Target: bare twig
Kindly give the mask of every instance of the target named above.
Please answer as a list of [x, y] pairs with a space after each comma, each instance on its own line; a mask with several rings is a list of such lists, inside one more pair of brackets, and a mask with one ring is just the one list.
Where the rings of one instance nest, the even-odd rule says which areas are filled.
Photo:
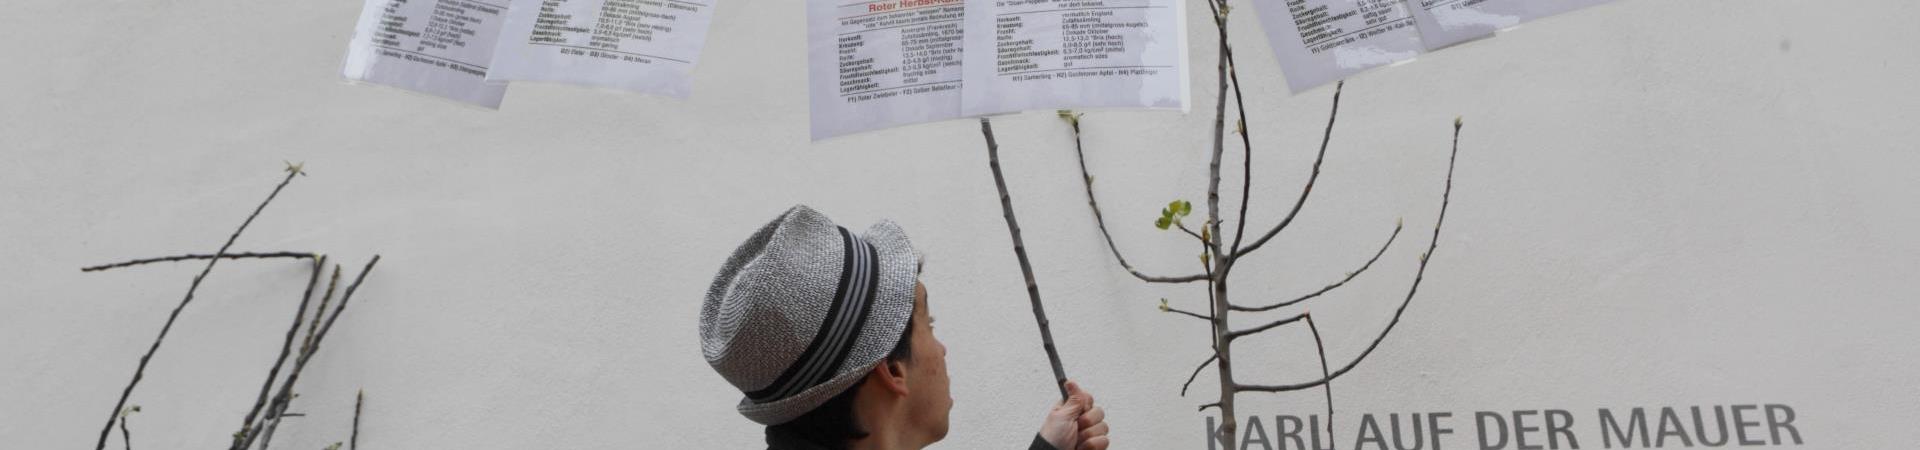
[[1205, 248], [1211, 250], [1215, 249], [1212, 241], [1207, 237], [1203, 237], [1202, 234], [1196, 232], [1184, 226], [1185, 225], [1177, 222], [1174, 225], [1180, 230], [1193, 238]]
[[1233, 331], [1226, 335], [1227, 339], [1236, 339], [1265, 331], [1280, 326], [1296, 322], [1305, 318], [1305, 314], [1291, 316], [1249, 329]]
[[1230, 305], [1231, 309], [1237, 311], [1250, 311], [1254, 312], [1271, 310], [1292, 305], [1317, 297], [1340, 287], [1351, 281], [1371, 267], [1373, 263], [1379, 259], [1392, 244], [1401, 230], [1401, 225], [1397, 224], [1394, 230], [1386, 242], [1363, 266], [1353, 271], [1348, 272], [1345, 278], [1335, 283], [1328, 285], [1317, 291], [1286, 301], [1263, 306], [1251, 307], [1237, 305]]
[[[214, 259], [214, 255], [204, 254], [190, 254], [164, 257], [140, 259], [116, 263], [93, 266], [82, 268], [82, 272], [93, 272], [154, 263]], [[260, 259], [283, 258], [314, 259], [316, 255], [310, 252], [242, 252], [240, 253], [229, 253], [220, 255], [220, 259]]]
[[1236, 226], [1235, 240], [1231, 247], [1234, 254], [1239, 252], [1241, 240], [1244, 234], [1248, 206], [1251, 202], [1250, 192], [1251, 186], [1251, 145], [1245, 105], [1240, 84], [1237, 77], [1237, 66], [1231, 46], [1228, 42], [1224, 16], [1220, 14], [1219, 6], [1209, 0], [1208, 5], [1215, 15], [1220, 40], [1223, 44], [1220, 49], [1227, 66], [1227, 75], [1231, 83], [1238, 119], [1237, 132], [1242, 140], [1244, 155], [1242, 201]]
[[144, 370], [163, 342], [170, 329], [186, 306], [191, 303], [197, 290], [219, 260], [220, 261], [238, 238], [252, 222], [290, 182], [295, 176], [301, 173], [297, 166], [290, 165], [286, 176], [227, 239], [208, 261], [201, 273], [195, 276], [181, 302], [173, 309], [159, 334], [141, 359], [131, 380], [124, 389], [100, 435], [95, 450], [103, 450], [114, 424], [132, 392], [144, 375]]
[[1432, 255], [1437, 247], [1437, 242], [1449, 203], [1454, 169], [1457, 158], [1459, 135], [1463, 123], [1456, 118], [1453, 143], [1453, 148], [1450, 154], [1448, 170], [1442, 204], [1434, 228], [1434, 234], [1428, 250], [1422, 254], [1415, 278], [1403, 302], [1398, 308], [1387, 325], [1362, 353], [1340, 369], [1316, 381], [1283, 385], [1237, 385], [1240, 390], [1263, 392], [1282, 392], [1298, 390], [1324, 385], [1355, 367], [1377, 348], [1400, 319], [1416, 293]]
[[984, 117], [979, 120], [989, 155], [989, 163], [999, 194], [999, 198], [1018, 262], [1025, 281], [1032, 308], [1053, 373], [1063, 401], [1068, 398], [1066, 383], [1067, 379], [1052, 337], [1049, 324], [1031, 266], [1029, 262], [1011, 201], [998, 158], [997, 145], [989, 120]]
[[[293, 388], [307, 363], [318, 352], [323, 341], [356, 292], [379, 261], [381, 256], [375, 254], [345, 291], [339, 302], [316, 332], [311, 332], [308, 342], [293, 368], [278, 391], [266, 416], [262, 418], [265, 427], [258, 427], [240, 444], [239, 449], [243, 450], [251, 446], [252, 442], [257, 439], [261, 442], [261, 449], [266, 450], [280, 421], [294, 396]], [[322, 306], [327, 302], [323, 299]], [[316, 314], [322, 313], [316, 309]]]
[[1344, 85], [1344, 81], [1340, 81], [1336, 86], [1328, 121], [1320, 148], [1308, 179], [1290, 212], [1272, 229], [1255, 241], [1233, 255], [1237, 258], [1249, 254], [1263, 246], [1273, 237], [1290, 224], [1301, 210], [1310, 195], [1320, 173], [1334, 126], [1337, 118], [1340, 98]]
[[119, 415], [119, 427], [123, 435], [123, 441], [126, 450], [131, 450], [131, 441], [130, 432], [127, 426], [127, 422], [131, 414], [140, 411], [139, 405], [133, 405], [122, 411]]
[[259, 413], [265, 406], [273, 384], [292, 350], [294, 339], [302, 323], [313, 292], [325, 268], [327, 257], [321, 256], [312, 261], [310, 279], [303, 291], [295, 317], [285, 335], [282, 350], [269, 372], [269, 376], [263, 383], [254, 405], [243, 421], [242, 433], [236, 434], [234, 444], [238, 444], [244, 434], [254, 423]]
[[1195, 369], [1190, 377], [1183, 385], [1181, 391], [1181, 396], [1184, 397], [1190, 386], [1197, 377], [1199, 373], [1218, 359], [1218, 354], [1210, 354], [1209, 358], [1198, 366]]
[[[1203, 258], [1203, 263], [1208, 265], [1210, 299], [1212, 306], [1214, 350], [1218, 356], [1218, 374], [1222, 387], [1218, 404], [1222, 412], [1222, 442], [1226, 448], [1234, 448], [1232, 436], [1237, 428], [1237, 421], [1234, 416], [1235, 394], [1231, 387], [1235, 385], [1231, 361], [1231, 340], [1226, 336], [1230, 303], [1227, 294], [1226, 275], [1231, 268], [1231, 255], [1214, 252], [1211, 259]], [[1207, 225], [1211, 232], [1209, 237], [1221, 240], [1219, 209], [1219, 189], [1221, 181], [1221, 161], [1224, 153], [1225, 111], [1228, 90], [1229, 50], [1227, 35], [1227, 8], [1223, 2], [1213, 15], [1219, 34], [1218, 82], [1212, 153], [1209, 165], [1209, 178], [1207, 190]], [[1217, 249], [1218, 244], [1209, 244]]]
[[1111, 252], [1122, 267], [1135, 277], [1147, 282], [1160, 283], [1183, 283], [1207, 280], [1207, 275], [1199, 274], [1172, 277], [1149, 275], [1141, 272], [1130, 265], [1119, 250], [1104, 224], [1104, 219], [1093, 190], [1094, 178], [1088, 170], [1081, 140], [1079, 118], [1077, 114], [1066, 113], [1062, 116], [1070, 124], [1073, 134], [1076, 154], [1085, 184], [1089, 205], [1095, 218], [1097, 227]]
[[349, 450], [357, 450], [357, 440], [364, 395], [363, 389], [356, 392], [356, 401], [353, 419], [351, 436], [349, 442]]
[[1175, 313], [1184, 315], [1210, 322], [1213, 320], [1210, 316], [1204, 315], [1179, 309], [1177, 308], [1167, 307], [1163, 309], [1167, 312]]
[[[1315, 340], [1317, 353], [1323, 370], [1323, 377], [1330, 377], [1323, 340], [1310, 313], [1306, 315], [1306, 320]], [[1333, 429], [1334, 407], [1331, 392], [1331, 382], [1322, 386], [1325, 393], [1328, 417], [1327, 426], [1330, 443], [1335, 444], [1333, 448], [1338, 448], [1337, 442], [1332, 442], [1335, 439]]]

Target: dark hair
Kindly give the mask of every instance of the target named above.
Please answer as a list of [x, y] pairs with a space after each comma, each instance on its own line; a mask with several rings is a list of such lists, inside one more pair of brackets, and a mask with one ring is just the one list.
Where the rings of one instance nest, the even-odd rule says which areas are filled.
[[[857, 393], [866, 380], [864, 376], [845, 390], [811, 411], [790, 421], [768, 427], [769, 434], [778, 433], [796, 437], [827, 449], [845, 449], [853, 441], [868, 437], [870, 433], [857, 423], [853, 409]], [[909, 323], [892, 350], [879, 364], [883, 365], [895, 362], [910, 364], [912, 360], [911, 336], [915, 319], [910, 315]]]

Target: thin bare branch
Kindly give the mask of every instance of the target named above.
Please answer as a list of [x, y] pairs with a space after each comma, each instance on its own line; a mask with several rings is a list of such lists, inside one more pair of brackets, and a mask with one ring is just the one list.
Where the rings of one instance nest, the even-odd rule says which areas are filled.
[[[1317, 353], [1323, 370], [1323, 377], [1330, 377], [1323, 341], [1315, 323], [1309, 313], [1305, 318], [1315, 340]], [[1325, 393], [1327, 409], [1327, 427], [1330, 440], [1335, 440], [1333, 430], [1334, 408], [1331, 392], [1331, 382], [1322, 386]], [[1337, 442], [1333, 442], [1334, 448], [1338, 448]]]
[[352, 425], [352, 430], [349, 445], [349, 450], [357, 450], [357, 440], [364, 395], [363, 389], [356, 392], [356, 401]]
[[1067, 399], [1066, 376], [1050, 331], [1050, 322], [1047, 318], [1032, 268], [1029, 262], [1011, 201], [998, 158], [997, 145], [989, 120], [983, 116], [980, 120], [982, 132], [986, 142], [990, 166], [998, 192], [999, 198], [1018, 262], [1023, 275], [1034, 316], [1037, 322], [1042, 339], [1062, 400]]
[[[339, 302], [316, 331], [311, 334], [307, 344], [291, 371], [277, 392], [268, 413], [263, 419], [265, 427], [256, 427], [256, 431], [243, 441], [240, 449], [248, 448], [256, 439], [260, 441], [262, 450], [267, 449], [280, 421], [294, 396], [293, 388], [306, 365], [319, 350], [324, 340], [354, 295], [382, 257], [374, 255], [342, 295]], [[316, 315], [323, 312], [316, 309]], [[327, 302], [323, 299], [323, 306]]]
[[1188, 316], [1210, 322], [1214, 319], [1209, 316], [1170, 307], [1165, 307], [1164, 311]]
[[1237, 222], [1232, 255], [1240, 252], [1241, 239], [1244, 235], [1248, 206], [1251, 202], [1250, 192], [1251, 188], [1251, 147], [1248, 122], [1245, 104], [1240, 84], [1237, 77], [1237, 66], [1231, 46], [1227, 39], [1227, 33], [1223, 17], [1219, 17], [1218, 8], [1209, 0], [1209, 7], [1214, 10], [1222, 44], [1220, 51], [1227, 64], [1227, 73], [1234, 97], [1238, 120], [1237, 131], [1242, 141], [1244, 154], [1242, 201]]
[[135, 388], [144, 375], [144, 370], [163, 342], [170, 329], [186, 306], [191, 303], [198, 288], [214, 267], [222, 258], [247, 228], [300, 171], [295, 167], [289, 167], [288, 174], [233, 232], [222, 246], [207, 260], [207, 264], [199, 274], [195, 276], [182, 300], [170, 314], [162, 329], [146, 353], [142, 356], [131, 381], [127, 385], [110, 414], [109, 421], [105, 424], [97, 442], [96, 450], [103, 450], [121, 411]]
[[1073, 132], [1076, 154], [1085, 184], [1089, 207], [1093, 213], [1097, 227], [1111, 252], [1122, 267], [1135, 277], [1147, 282], [1156, 283], [1186, 283], [1206, 280], [1207, 276], [1203, 274], [1180, 276], [1159, 276], [1146, 274], [1134, 268], [1122, 255], [1104, 224], [1104, 218], [1093, 191], [1094, 178], [1088, 170], [1080, 135], [1080, 123], [1077, 115], [1070, 115], [1065, 117]]
[[[82, 268], [82, 272], [93, 272], [146, 264], [192, 260], [203, 260], [214, 259], [214, 255], [204, 254], [190, 254], [164, 257], [140, 259], [116, 263], [93, 266]], [[283, 258], [312, 259], [316, 257], [315, 253], [307, 252], [243, 252], [239, 253], [228, 253], [220, 255], [220, 259], [260, 259]]]
[[321, 256], [312, 261], [310, 279], [303, 291], [295, 317], [285, 335], [282, 349], [261, 388], [255, 403], [243, 421], [242, 433], [236, 435], [234, 445], [237, 445], [244, 435], [246, 430], [254, 424], [260, 412], [266, 405], [274, 381], [278, 379], [279, 373], [292, 352], [294, 339], [298, 332], [310, 303], [311, 297], [325, 268], [327, 257]]
[[121, 412], [119, 416], [119, 427], [123, 435], [123, 442], [125, 446], [125, 450], [131, 450], [131, 441], [130, 432], [127, 426], [127, 422], [131, 413], [140, 410], [137, 405]]
[[1201, 405], [1198, 408], [1199, 411], [1204, 411], [1208, 408], [1220, 408], [1221, 404], [1219, 402], [1210, 403]]
[[1175, 226], [1180, 230], [1193, 238], [1205, 247], [1210, 249], [1214, 247], [1208, 239], [1200, 234], [1186, 227], [1183, 224], [1175, 222]]
[[1318, 152], [1309, 177], [1291, 210], [1276, 226], [1258, 239], [1244, 248], [1236, 251], [1234, 255], [1235, 259], [1251, 253], [1264, 245], [1294, 220], [1311, 194], [1314, 185], [1320, 173], [1337, 117], [1340, 99], [1344, 84], [1344, 80], [1336, 85], [1336, 91], [1333, 98], [1327, 126], [1323, 135], [1323, 141]]
[[1305, 318], [1306, 314], [1300, 314], [1277, 320], [1254, 328], [1229, 332], [1226, 337], [1230, 340], [1236, 339], [1265, 331], [1280, 326], [1299, 321]]
[[1199, 373], [1218, 359], [1218, 353], [1215, 354], [1211, 354], [1209, 358], [1198, 366], [1195, 369], [1190, 377], [1183, 385], [1181, 391], [1181, 396], [1185, 396], [1190, 386], [1197, 377]]
[[1422, 254], [1415, 278], [1403, 302], [1397, 309], [1389, 323], [1361, 354], [1340, 369], [1316, 381], [1283, 385], [1236, 385], [1239, 390], [1262, 392], [1282, 392], [1299, 390], [1323, 385], [1351, 370], [1376, 349], [1397, 323], [1416, 294], [1432, 255], [1436, 248], [1440, 233], [1449, 204], [1454, 170], [1457, 158], [1459, 135], [1463, 124], [1457, 119], [1455, 123], [1453, 146], [1449, 159], [1449, 164], [1442, 204], [1434, 228], [1434, 234], [1428, 250]]
[[1326, 286], [1319, 290], [1290, 300], [1263, 306], [1251, 307], [1231, 304], [1230, 308], [1235, 311], [1247, 311], [1254, 312], [1271, 310], [1296, 304], [1322, 295], [1340, 287], [1351, 281], [1371, 267], [1384, 253], [1392, 244], [1403, 227], [1397, 223], [1395, 228], [1389, 238], [1371, 258], [1361, 267], [1353, 271], [1348, 272], [1344, 278], [1337, 282]]
[[[1222, 414], [1221, 441], [1225, 448], [1234, 448], [1233, 435], [1236, 429], [1234, 380], [1231, 359], [1232, 340], [1223, 335], [1227, 328], [1228, 301], [1225, 280], [1231, 265], [1230, 255], [1215, 252], [1210, 258], [1203, 258], [1208, 266], [1209, 298], [1214, 319], [1212, 330], [1215, 354], [1219, 356], [1217, 370], [1222, 388], [1218, 405]], [[1219, 193], [1221, 178], [1221, 163], [1224, 151], [1225, 113], [1229, 79], [1229, 42], [1227, 31], [1227, 6], [1222, 2], [1215, 10], [1214, 21], [1219, 31], [1217, 75], [1218, 80], [1212, 153], [1210, 160], [1207, 194], [1207, 225], [1212, 238], [1221, 241]]]

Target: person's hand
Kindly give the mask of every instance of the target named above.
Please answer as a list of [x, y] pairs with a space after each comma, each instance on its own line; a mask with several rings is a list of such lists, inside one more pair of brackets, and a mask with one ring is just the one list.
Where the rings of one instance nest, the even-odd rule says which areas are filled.
[[1110, 444], [1109, 426], [1104, 422], [1104, 410], [1095, 405], [1093, 396], [1084, 390], [1075, 381], [1068, 381], [1066, 385], [1069, 395], [1068, 399], [1053, 407], [1045, 419], [1040, 432], [1041, 438], [1059, 450], [1106, 450]]

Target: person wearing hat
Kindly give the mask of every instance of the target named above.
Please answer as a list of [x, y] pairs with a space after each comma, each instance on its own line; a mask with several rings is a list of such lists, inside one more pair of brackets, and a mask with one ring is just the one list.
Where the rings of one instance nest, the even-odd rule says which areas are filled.
[[[724, 379], [745, 394], [736, 409], [749, 419], [764, 426], [769, 450], [921, 449], [944, 438], [948, 430], [948, 413], [952, 407], [945, 364], [945, 347], [934, 335], [926, 288], [918, 280], [921, 258], [898, 225], [885, 220], [856, 235], [805, 205], [797, 205], [759, 229], [731, 254], [709, 287], [701, 310], [699, 328], [705, 359]], [[1108, 425], [1091, 395], [1069, 380], [1069, 399], [1055, 405], [1045, 416], [1029, 450], [1101, 450], [1109, 447]]]

